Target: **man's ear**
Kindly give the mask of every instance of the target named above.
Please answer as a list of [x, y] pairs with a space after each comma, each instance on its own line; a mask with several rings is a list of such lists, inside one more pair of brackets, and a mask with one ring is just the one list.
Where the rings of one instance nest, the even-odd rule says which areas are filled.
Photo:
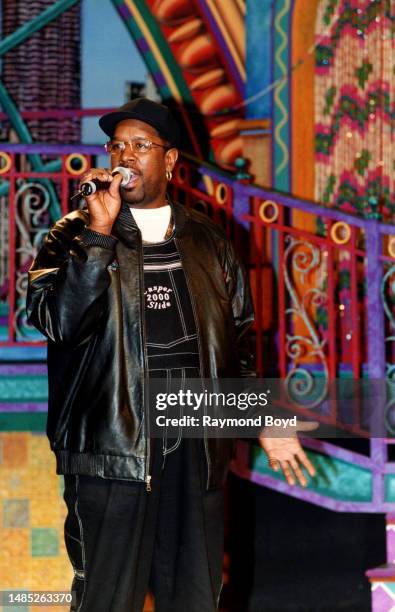
[[166, 153], [166, 170], [172, 171], [175, 165], [178, 158], [178, 150], [175, 148], [170, 148]]

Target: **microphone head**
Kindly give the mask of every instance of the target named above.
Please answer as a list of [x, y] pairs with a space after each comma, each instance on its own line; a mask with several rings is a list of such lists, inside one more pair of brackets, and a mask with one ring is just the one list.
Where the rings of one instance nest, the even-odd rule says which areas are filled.
[[132, 171], [128, 168], [123, 167], [121, 166], [117, 166], [112, 170], [112, 174], [121, 174], [122, 176], [121, 186], [125, 186], [128, 184], [132, 177]]

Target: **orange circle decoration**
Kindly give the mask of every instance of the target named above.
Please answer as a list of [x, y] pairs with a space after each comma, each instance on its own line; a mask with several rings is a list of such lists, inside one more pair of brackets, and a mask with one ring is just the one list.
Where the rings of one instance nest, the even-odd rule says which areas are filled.
[[339, 222], [334, 223], [330, 231], [330, 235], [332, 239], [336, 244], [343, 245], [349, 242], [351, 235], [351, 230], [350, 226], [346, 223], [342, 221], [337, 221]]
[[0, 152], [0, 174], [4, 174], [8, 172], [10, 170], [12, 163], [12, 159], [10, 155], [4, 152]]
[[262, 221], [266, 223], [271, 223], [275, 222], [278, 218], [279, 214], [279, 208], [276, 202], [270, 200], [266, 200], [260, 205], [259, 210], [259, 215]]
[[228, 187], [226, 184], [220, 183], [216, 186], [215, 191], [215, 198], [217, 203], [221, 205], [224, 205], [227, 199], [228, 195]]
[[[86, 171], [88, 167], [88, 163], [87, 158], [83, 155], [79, 153], [72, 153], [67, 156], [65, 160], [65, 166], [68, 173], [73, 175], [78, 176], [82, 174]], [[75, 169], [72, 165], [74, 161], [78, 161], [81, 163], [81, 167], [79, 169]]]
[[388, 252], [391, 257], [395, 259], [395, 237], [394, 235], [390, 237], [388, 241]]

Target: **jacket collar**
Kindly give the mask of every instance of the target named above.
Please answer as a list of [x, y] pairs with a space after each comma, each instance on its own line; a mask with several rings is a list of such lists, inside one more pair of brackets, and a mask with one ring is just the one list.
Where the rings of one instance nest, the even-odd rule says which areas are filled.
[[[112, 234], [127, 244], [135, 242], [137, 233], [139, 232], [137, 225], [130, 210], [129, 206], [126, 202], [122, 201], [121, 209], [113, 227]], [[179, 237], [183, 234], [188, 216], [189, 216], [184, 206], [174, 202], [168, 197], [168, 201], [171, 207], [175, 230], [175, 236]]]

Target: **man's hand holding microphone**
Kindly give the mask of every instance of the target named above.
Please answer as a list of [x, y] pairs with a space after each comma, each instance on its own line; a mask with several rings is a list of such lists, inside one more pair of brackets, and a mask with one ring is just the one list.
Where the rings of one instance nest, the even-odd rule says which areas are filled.
[[[110, 235], [116, 218], [118, 216], [121, 206], [121, 200], [120, 187], [125, 185], [130, 181], [132, 174], [130, 169], [119, 166], [111, 170], [104, 168], [95, 168], [84, 174], [81, 179], [79, 192], [74, 197], [81, 194], [86, 200], [90, 216], [90, 222], [88, 228], [93, 231], [103, 234]], [[99, 188], [104, 186], [108, 188]]]

